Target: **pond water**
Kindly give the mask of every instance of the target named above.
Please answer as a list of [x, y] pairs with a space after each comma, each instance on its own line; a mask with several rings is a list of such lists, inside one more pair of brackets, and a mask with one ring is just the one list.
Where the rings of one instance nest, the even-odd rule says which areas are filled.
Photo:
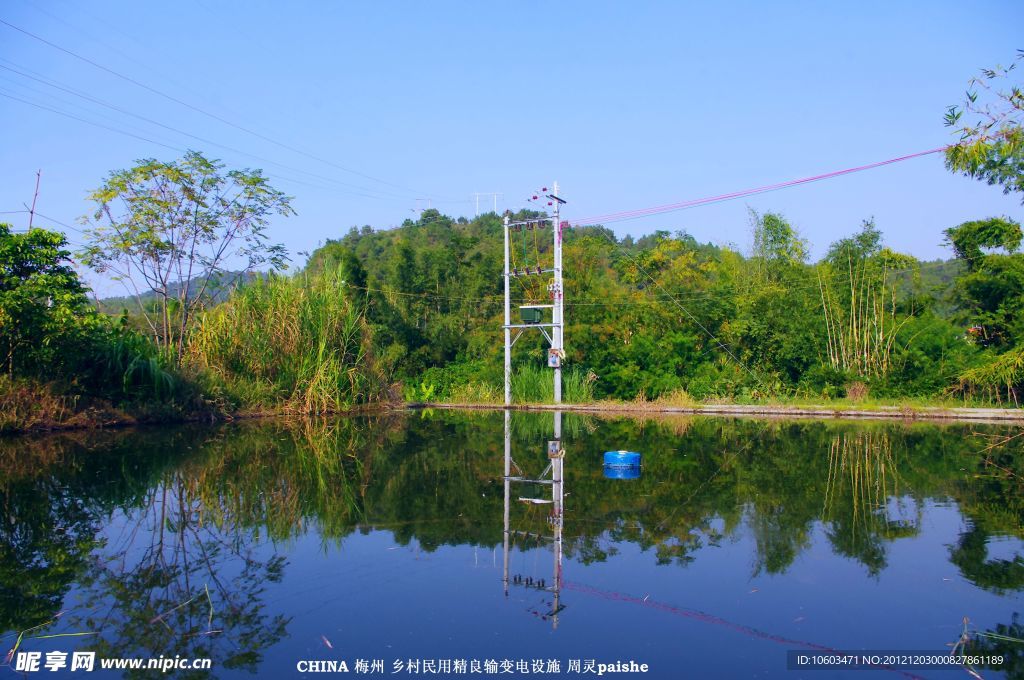
[[[1024, 642], [1018, 614], [1024, 607], [1024, 456], [1018, 431], [994, 426], [676, 418], [641, 420], [571, 415], [434, 411], [294, 423], [266, 422], [0, 439], [0, 621], [11, 674], [37, 651], [40, 670], [25, 676], [294, 677], [325, 669], [367, 675], [461, 675], [576, 676], [599, 670], [615, 677], [970, 677], [965, 669], [789, 670], [789, 652], [826, 655], [853, 650], [946, 653], [966, 632], [971, 652], [1006, 656], [1004, 668], [974, 667], [983, 678], [1024, 675]], [[102, 659], [210, 659], [210, 669], [137, 672], [100, 668]], [[640, 451], [643, 465], [636, 475], [615, 475], [601, 467], [604, 450]], [[94, 671], [69, 670], [74, 652], [94, 652]], [[647, 673], [608, 671], [619, 663], [647, 664]]]

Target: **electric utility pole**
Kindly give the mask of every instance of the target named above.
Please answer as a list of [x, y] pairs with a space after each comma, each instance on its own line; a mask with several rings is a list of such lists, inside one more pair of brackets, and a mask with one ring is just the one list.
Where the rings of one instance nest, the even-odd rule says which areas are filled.
[[495, 192], [475, 192], [473, 195], [475, 199], [475, 216], [479, 218], [480, 212], [480, 198], [483, 196], [492, 196], [494, 206], [493, 209], [494, 213], [497, 214], [497, 201], [499, 196], [503, 197], [503, 193]]
[[[503, 222], [504, 252], [504, 371], [505, 406], [511, 405], [511, 349], [524, 330], [534, 328], [539, 329], [549, 342], [547, 366], [553, 369], [553, 392], [555, 404], [561, 403], [562, 391], [562, 362], [564, 358], [564, 292], [562, 255], [563, 225], [560, 220], [560, 206], [566, 202], [558, 196], [558, 185], [556, 181], [545, 197], [553, 215], [511, 222], [510, 214], [506, 212]], [[551, 269], [545, 269], [540, 266], [510, 270], [510, 233], [545, 228], [551, 226], [553, 245], [553, 261]], [[522, 323], [513, 324], [511, 317], [511, 278], [523, 276], [540, 276], [549, 273], [553, 276], [547, 287], [552, 304], [529, 304], [520, 306]], [[551, 323], [541, 322], [542, 309], [551, 309]], [[517, 333], [512, 336], [513, 329]], [[547, 192], [546, 187], [541, 193]]]

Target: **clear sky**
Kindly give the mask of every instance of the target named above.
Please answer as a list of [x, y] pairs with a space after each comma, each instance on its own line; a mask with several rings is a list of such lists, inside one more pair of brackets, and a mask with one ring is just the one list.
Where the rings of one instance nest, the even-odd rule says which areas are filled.
[[[162, 2], [1, 0], [0, 18], [92, 61], [264, 137], [252, 135], [148, 91], [0, 24], [0, 170], [0, 211], [18, 211], [31, 200], [36, 168], [44, 171], [38, 211], [69, 224], [90, 210], [83, 196], [109, 173], [147, 156], [170, 160], [181, 153], [163, 146], [198, 149], [233, 166], [262, 167], [294, 200], [299, 216], [275, 221], [271, 234], [293, 252], [306, 251], [355, 225], [392, 226], [429, 204], [452, 216], [475, 214], [472, 192], [500, 192], [499, 209], [522, 207], [534, 189], [558, 180], [569, 203], [563, 215], [569, 219], [698, 198], [891, 158], [953, 142], [941, 119], [947, 105], [960, 102], [967, 80], [981, 68], [1009, 62], [1024, 43], [1024, 2], [1002, 2], [534, 2], [296, 2], [189, 0]], [[873, 215], [891, 247], [923, 258], [948, 257], [941, 231], [962, 221], [995, 215], [1024, 219], [1019, 199], [945, 170], [939, 154], [864, 173], [713, 206], [613, 225], [618, 234], [685, 229], [698, 239], [748, 248], [748, 209], [782, 211], [810, 242], [815, 256]], [[11, 68], [207, 140], [203, 142], [28, 79]], [[7, 98], [13, 96], [113, 128], [103, 129]], [[23, 228], [26, 214], [0, 215]]]

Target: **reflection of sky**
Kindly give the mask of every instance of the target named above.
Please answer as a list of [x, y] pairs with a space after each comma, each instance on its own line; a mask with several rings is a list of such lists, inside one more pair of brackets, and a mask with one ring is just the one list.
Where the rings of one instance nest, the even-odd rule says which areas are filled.
[[1011, 560], [1020, 555], [1024, 555], [1024, 541], [1015, 537], [1001, 536], [990, 536], [987, 545], [988, 560]]
[[[606, 538], [601, 543], [618, 551], [606, 561], [583, 565], [567, 557], [565, 564], [564, 610], [557, 630], [540, 620], [551, 595], [513, 585], [508, 598], [503, 597], [501, 549], [462, 545], [425, 552], [416, 544], [396, 545], [389, 530], [359, 531], [328, 547], [314, 531], [281, 548], [289, 558], [282, 584], [266, 584], [266, 613], [290, 616], [289, 638], [267, 651], [260, 674], [291, 674], [298, 659], [384, 658], [388, 668], [394, 658], [557, 658], [634, 659], [667, 673], [683, 664], [688, 674], [787, 677], [784, 652], [802, 642], [840, 649], [939, 649], [957, 637], [964, 615], [980, 626], [1005, 621], [1020, 604], [1020, 596], [1000, 597], [967, 584], [949, 561], [949, 545], [955, 543], [964, 523], [955, 505], [923, 503], [920, 534], [888, 543], [888, 566], [874, 579], [858, 561], [835, 555], [822, 524], [813, 526], [809, 545], [783, 573], [752, 576], [756, 543], [748, 525], [742, 525], [728, 541], [698, 549], [689, 566], [657, 565], [652, 551]], [[510, 571], [537, 579], [551, 577], [551, 549], [511, 550]], [[1020, 541], [990, 541], [990, 557], [1000, 556]], [[276, 547], [266, 542], [255, 554], [270, 557]], [[112, 538], [122, 531], [116, 519], [105, 533]], [[724, 528], [717, 518], [710, 525]]]
[[[959, 636], [964, 616], [981, 630], [1006, 622], [1023, 607], [1021, 593], [996, 594], [969, 583], [949, 558], [968, 523], [953, 500], [928, 498], [929, 490], [899, 487], [900, 496], [882, 497], [883, 508], [850, 521], [850, 506], [836, 501], [809, 523], [804, 534], [784, 521], [807, 489], [825, 490], [825, 480], [802, 480], [783, 474], [787, 495], [777, 488], [764, 491], [775, 504], [742, 498], [736, 527], [718, 515], [689, 523], [701, 526], [688, 563], [658, 564], [656, 548], [640, 549], [640, 523], [677, 510], [644, 506], [660, 481], [651, 474], [677, 453], [644, 450], [652, 464], [640, 481], [602, 480], [599, 451], [583, 443], [587, 439], [644, 437], [645, 431], [618, 423], [566, 438], [566, 554], [558, 629], [542, 619], [550, 609], [551, 593], [512, 585], [504, 596], [500, 531], [493, 532], [494, 546], [448, 545], [425, 551], [415, 538], [404, 545], [395, 540], [396, 524], [353, 531], [340, 541], [323, 539], [316, 521], [285, 542], [273, 543], [259, 528], [231, 534], [260, 562], [279, 554], [287, 559], [281, 583], [262, 583], [263, 615], [288, 617], [287, 636], [264, 651], [259, 676], [292, 676], [300, 659], [384, 658], [388, 673], [394, 658], [561, 659], [629, 660], [651, 664], [653, 677], [797, 677], [786, 669], [786, 650], [801, 648], [942, 650]], [[101, 532], [108, 544], [96, 552], [101, 560], [128, 548], [128, 563], [140, 558], [158, 527], [160, 513], [151, 507], [147, 512], [113, 510]], [[410, 441], [378, 455], [411, 461], [443, 438], [459, 446], [492, 446], [501, 429], [486, 427], [481, 439], [470, 439], [417, 419], [410, 422]], [[552, 548], [516, 540], [510, 553], [510, 574], [552, 581]], [[862, 538], [882, 540], [884, 563], [873, 575], [864, 562], [838, 553], [836, 536], [841, 522], [846, 548]], [[621, 517], [613, 538], [607, 530], [597, 538], [606, 560], [583, 563], [572, 531], [608, 526]], [[550, 507], [519, 504], [513, 491], [510, 528], [537, 531]], [[796, 537], [805, 536], [792, 561], [773, 574], [763, 566], [766, 540], [784, 548]], [[594, 506], [613, 486], [626, 506], [603, 518], [580, 517], [577, 508]], [[1024, 546], [1021, 539], [989, 536], [987, 560], [1012, 559]], [[432, 539], [465, 534], [466, 517], [429, 517]], [[430, 485], [401, 487], [445, 494], [447, 486], [425, 464], [402, 469], [408, 476], [427, 475]], [[467, 457], [489, 500], [501, 483], [478, 469], [491, 459]], [[73, 649], [87, 644], [81, 639], [32, 641], [33, 649]], [[220, 558], [217, 577], [227, 583], [241, 571], [239, 558]], [[531, 473], [543, 468], [545, 455], [526, 449], [515, 457]], [[728, 482], [727, 472], [705, 482], [706, 470], [685, 476], [697, 490]], [[73, 589], [63, 604], [72, 615], [81, 615], [80, 591]], [[500, 528], [500, 498], [491, 518], [471, 517]], [[532, 438], [547, 439], [526, 431], [516, 436], [517, 451]], [[878, 538], [883, 518], [892, 528], [892, 539]], [[443, 507], [470, 507], [468, 498], [455, 498]], [[226, 537], [207, 522], [202, 535]], [[418, 426], [438, 437], [417, 439]], [[536, 493], [517, 494], [544, 496], [551, 487], [539, 486]], [[72, 632], [64, 622], [49, 632]], [[726, 486], [723, 515], [732, 499]], [[695, 448], [688, 461], [708, 454]], [[229, 678], [233, 673], [220, 668], [216, 675]], [[944, 677], [929, 670], [925, 677]]]

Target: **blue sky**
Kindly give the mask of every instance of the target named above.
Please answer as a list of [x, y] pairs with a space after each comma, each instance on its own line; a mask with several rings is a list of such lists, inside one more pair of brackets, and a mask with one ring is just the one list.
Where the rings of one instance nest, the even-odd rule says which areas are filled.
[[[708, 3], [658, 2], [461, 3], [447, 2], [150, 2], [3, 0], [0, 18], [168, 95], [278, 142], [270, 142], [170, 101], [0, 24], [0, 64], [265, 160], [198, 141], [87, 101], [0, 68], [0, 92], [152, 140], [128, 137], [0, 96], [0, 211], [15, 211], [31, 200], [35, 169], [44, 171], [38, 211], [71, 225], [90, 209], [83, 196], [110, 172], [143, 157], [174, 158], [179, 153], [151, 142], [198, 149], [233, 166], [262, 167], [295, 201], [298, 217], [275, 221], [271, 234], [296, 254], [356, 225], [393, 226], [430, 203], [447, 214], [473, 216], [472, 192], [502, 192], [499, 209], [522, 207], [535, 188], [558, 180], [568, 201], [565, 217], [596, 215], [707, 196], [877, 161], [950, 143], [941, 115], [979, 68], [1009, 62], [1023, 43], [1024, 3], [1008, 2]], [[782, 211], [810, 242], [815, 256], [873, 215], [891, 247], [924, 258], [949, 256], [940, 232], [965, 220], [995, 215], [1023, 218], [1020, 201], [984, 184], [948, 173], [937, 155], [834, 180], [613, 226], [618, 234], [685, 229], [699, 240], [749, 247], [748, 208]], [[26, 215], [10, 214], [1, 218], [23, 228]]]

